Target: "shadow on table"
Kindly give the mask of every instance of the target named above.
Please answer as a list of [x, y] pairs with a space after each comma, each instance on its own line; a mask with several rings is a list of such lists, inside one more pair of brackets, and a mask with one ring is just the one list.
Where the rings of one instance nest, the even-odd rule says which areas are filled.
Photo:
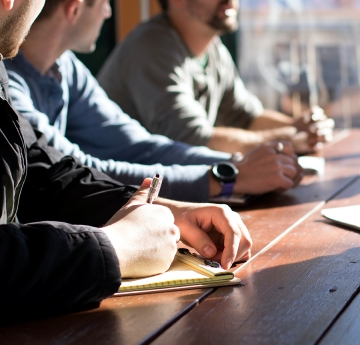
[[[258, 209], [268, 209], [278, 207], [290, 206], [314, 202], [328, 201], [345, 189], [360, 180], [359, 174], [330, 180], [318, 181], [305, 185], [300, 185], [281, 194], [273, 192], [262, 195], [253, 200], [249, 205], [242, 207], [234, 207], [234, 210], [242, 211]], [[351, 197], [360, 194], [360, 185], [359, 188], [350, 188], [346, 197]]]
[[157, 333], [173, 324], [185, 312], [193, 308], [212, 290], [212, 288], [185, 291], [144, 294], [133, 296], [115, 297], [104, 300], [100, 308], [31, 320], [11, 324], [0, 328], [0, 345], [29, 344], [89, 344], [94, 345], [135, 344], [152, 335], [156, 337]]
[[[360, 272], [360, 248], [356, 247], [334, 255], [322, 255], [306, 260], [269, 267], [265, 260], [247, 269], [246, 278], [240, 275], [246, 285], [239, 287], [223, 287], [219, 289], [165, 334], [156, 344], [172, 339], [174, 344], [180, 344], [181, 340], [188, 339], [187, 344], [196, 344], [200, 338], [202, 344], [317, 344], [330, 325], [344, 310], [348, 303], [358, 293]], [[324, 253], [332, 246], [328, 242], [320, 252]], [[305, 256], [312, 256], [311, 249], [306, 248], [304, 252]], [[282, 252], [285, 262], [289, 259], [288, 252]], [[194, 320], [202, 320], [194, 325]], [[315, 242], [310, 248], [317, 247]], [[274, 260], [278, 261], [275, 255]]]

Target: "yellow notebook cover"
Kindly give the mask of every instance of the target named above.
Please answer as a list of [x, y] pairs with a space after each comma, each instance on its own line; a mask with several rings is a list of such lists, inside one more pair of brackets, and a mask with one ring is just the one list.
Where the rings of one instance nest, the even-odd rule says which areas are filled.
[[123, 279], [119, 291], [118, 295], [166, 291], [194, 288], [201, 288], [240, 284], [240, 279], [234, 277], [233, 273], [225, 270], [217, 263], [203, 258], [200, 256], [190, 252], [186, 249], [180, 248], [177, 253], [173, 262], [168, 271], [158, 275], [143, 278], [129, 279]]

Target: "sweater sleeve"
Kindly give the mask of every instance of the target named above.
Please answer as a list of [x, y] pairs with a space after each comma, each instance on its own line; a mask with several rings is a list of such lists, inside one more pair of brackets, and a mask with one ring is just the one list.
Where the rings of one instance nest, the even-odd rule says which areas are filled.
[[157, 173], [163, 174], [164, 179], [161, 195], [172, 199], [191, 201], [195, 202], [208, 201], [208, 195], [209, 183], [207, 174], [209, 165], [215, 162], [229, 159], [231, 155], [221, 152], [213, 151], [205, 147], [195, 147], [182, 143], [173, 141], [165, 137], [157, 135], [152, 135], [143, 128], [138, 122], [131, 119], [114, 103], [107, 96], [87, 69], [76, 59], [72, 53], [67, 52], [61, 58], [64, 75], [69, 77], [68, 85], [71, 103], [68, 109], [67, 120], [66, 137], [55, 124], [51, 124], [48, 115], [40, 110], [40, 99], [45, 98], [27, 74], [22, 70], [23, 66], [16, 59], [7, 62], [10, 78], [10, 91], [15, 108], [27, 118], [34, 128], [44, 133], [49, 144], [65, 155], [73, 155], [85, 166], [94, 168], [125, 184], [139, 185], [145, 177], [150, 177]]
[[114, 250], [106, 234], [98, 229], [82, 225], [78, 226], [55, 222], [41, 222], [24, 225], [13, 223], [0, 225], [0, 262], [1, 282], [0, 286], [1, 304], [1, 320], [3, 321], [59, 312], [99, 302], [117, 291], [120, 284], [120, 273], [118, 260]]

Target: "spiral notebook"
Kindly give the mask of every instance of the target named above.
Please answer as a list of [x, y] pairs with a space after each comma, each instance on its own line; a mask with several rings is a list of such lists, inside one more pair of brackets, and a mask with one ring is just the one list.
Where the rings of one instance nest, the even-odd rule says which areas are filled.
[[229, 285], [235, 285], [240, 284], [240, 279], [235, 277], [232, 272], [225, 270], [216, 262], [208, 260], [184, 248], [179, 248], [174, 260], [168, 271], [161, 274], [144, 278], [130, 279], [123, 279], [119, 291], [116, 295], [129, 295], [134, 294], [156, 292], [178, 290], [200, 288], [215, 287]]

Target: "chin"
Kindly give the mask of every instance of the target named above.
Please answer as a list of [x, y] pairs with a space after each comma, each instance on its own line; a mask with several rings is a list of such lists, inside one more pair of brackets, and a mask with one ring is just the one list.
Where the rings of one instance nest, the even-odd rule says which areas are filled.
[[18, 54], [20, 45], [16, 45], [18, 46], [10, 47], [4, 47], [4, 49], [0, 52], [3, 54], [3, 58], [8, 59], [14, 58], [17, 54]]

